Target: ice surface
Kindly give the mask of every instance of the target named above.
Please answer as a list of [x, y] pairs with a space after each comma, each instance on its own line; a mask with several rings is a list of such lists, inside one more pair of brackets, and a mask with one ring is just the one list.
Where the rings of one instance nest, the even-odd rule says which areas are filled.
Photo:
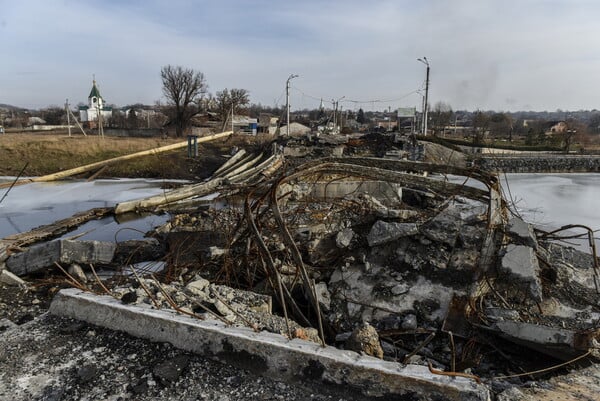
[[[164, 190], [160, 188], [162, 180], [130, 179], [78, 181], [43, 183], [34, 183], [13, 187], [0, 205], [0, 238], [16, 233], [24, 232], [36, 227], [69, 217], [78, 212], [98, 207], [111, 207], [120, 202], [159, 194]], [[89, 222], [74, 233], [83, 232], [92, 229], [102, 234], [102, 238], [86, 236], [84, 239], [114, 240], [115, 231], [127, 226], [139, 230], [147, 231], [152, 228], [153, 224], [157, 225], [166, 220], [166, 216], [153, 216], [151, 222], [135, 220], [129, 221], [124, 225], [119, 225], [113, 218]], [[130, 239], [141, 235], [132, 235], [135, 231], [129, 230], [118, 235], [118, 240]], [[7, 190], [2, 190], [0, 194], [0, 200], [4, 195]]]

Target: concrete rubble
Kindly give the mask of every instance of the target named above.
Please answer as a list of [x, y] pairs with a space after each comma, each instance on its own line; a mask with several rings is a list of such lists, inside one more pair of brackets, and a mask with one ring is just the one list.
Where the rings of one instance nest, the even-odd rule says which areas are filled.
[[23, 275], [35, 272], [52, 266], [56, 263], [63, 263], [69, 265], [75, 263], [90, 263], [107, 264], [112, 261], [116, 247], [114, 243], [91, 241], [56, 240], [33, 246], [24, 252], [11, 255], [6, 261], [7, 268], [16, 275]]
[[[260, 163], [260, 158], [245, 154], [215, 175], [215, 179], [232, 172], [248, 181], [220, 184], [218, 197], [199, 206], [191, 202], [175, 205], [170, 222], [152, 232], [144, 243], [120, 244], [59, 240], [39, 245], [9, 256], [5, 266], [18, 277], [45, 270], [58, 263], [71, 267], [73, 276], [85, 276], [86, 264], [121, 266], [122, 272], [100, 289], [98, 283], [88, 279], [89, 292], [62, 289], [49, 309], [53, 314], [75, 318], [157, 341], [168, 341], [179, 347], [232, 363], [250, 363], [258, 372], [288, 380], [311, 380], [333, 386], [351, 386], [365, 396], [415, 399], [468, 400], [508, 399], [525, 381], [537, 376], [525, 373], [581, 358], [593, 364], [600, 355], [600, 297], [597, 286], [597, 261], [589, 254], [559, 244], [517, 216], [513, 216], [503, 200], [496, 176], [460, 167], [366, 157], [353, 147], [354, 157], [333, 157], [352, 142], [310, 138], [300, 141], [301, 148], [284, 154], [310, 154], [310, 141], [323, 140], [328, 157], [278, 168], [261, 177], [245, 174], [239, 163]], [[160, 259], [166, 263], [163, 271], [151, 276], [127, 267], [130, 263]], [[442, 178], [440, 172], [477, 179], [485, 189], [455, 184]]]

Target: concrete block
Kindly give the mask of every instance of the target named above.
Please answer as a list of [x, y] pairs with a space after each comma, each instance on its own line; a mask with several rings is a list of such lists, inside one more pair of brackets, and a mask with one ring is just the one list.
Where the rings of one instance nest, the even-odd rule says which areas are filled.
[[22, 286], [26, 285], [26, 282], [14, 274], [6, 270], [1, 270], [0, 273], [0, 282], [11, 286]]
[[59, 291], [51, 305], [50, 314], [82, 320], [111, 329], [127, 332], [131, 335], [159, 342], [168, 342], [179, 348], [204, 355], [210, 358], [280, 380], [295, 382], [299, 380], [362, 393], [366, 397], [379, 397], [383, 399], [442, 400], [489, 401], [490, 397], [488, 389], [483, 385], [466, 378], [432, 374], [427, 367], [394, 363], [332, 347], [322, 347], [317, 344], [298, 339], [289, 340], [280, 335], [263, 332], [257, 333], [247, 328], [228, 327], [219, 321], [197, 320], [165, 310], [155, 310], [149, 307], [125, 305], [110, 296], [98, 296], [73, 289]]
[[28, 274], [54, 265], [55, 262], [69, 264], [78, 263], [107, 264], [112, 261], [116, 247], [116, 243], [93, 241], [56, 240], [31, 247], [25, 252], [13, 255], [8, 258], [6, 262], [6, 266], [10, 271], [19, 276]]
[[538, 246], [537, 238], [535, 235], [534, 230], [532, 225], [525, 222], [518, 217], [514, 216], [510, 218], [507, 227], [507, 233], [514, 239], [519, 243], [533, 248], [537, 250]]
[[558, 359], [569, 360], [590, 350], [599, 352], [600, 330], [587, 330], [579, 331], [568, 329], [538, 325], [531, 323], [503, 320], [495, 322], [494, 327], [499, 330], [501, 336], [513, 342], [530, 348]]
[[459, 212], [453, 208], [448, 207], [426, 223], [421, 227], [420, 232], [432, 241], [438, 242], [449, 245], [450, 247], [454, 247], [463, 223]]
[[541, 281], [539, 277], [539, 264], [534, 249], [530, 247], [522, 245], [508, 244], [504, 251], [504, 255], [501, 260], [501, 264], [500, 269], [509, 274], [518, 281], [529, 285], [529, 292], [533, 299], [538, 302], [542, 302], [542, 290]]
[[131, 240], [118, 242], [116, 248], [114, 257], [112, 263], [119, 265], [135, 264], [137, 263], [149, 261], [159, 260], [163, 258], [166, 252], [166, 248], [165, 244], [160, 242], [154, 238], [146, 238], [141, 240]]
[[418, 229], [416, 223], [405, 223], [387, 222], [379, 220], [372, 227], [367, 237], [367, 239], [369, 246], [378, 246], [398, 239], [404, 237], [414, 235], [418, 233]]

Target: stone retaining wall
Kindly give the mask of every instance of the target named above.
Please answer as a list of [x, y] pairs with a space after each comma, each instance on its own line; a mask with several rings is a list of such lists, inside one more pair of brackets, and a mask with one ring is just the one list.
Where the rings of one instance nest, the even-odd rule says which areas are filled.
[[480, 157], [473, 161], [473, 165], [487, 171], [498, 172], [523, 173], [559, 173], [582, 172], [600, 172], [600, 156], [596, 155], [592, 156], [586, 156], [556, 155], [554, 156], [518, 157]]

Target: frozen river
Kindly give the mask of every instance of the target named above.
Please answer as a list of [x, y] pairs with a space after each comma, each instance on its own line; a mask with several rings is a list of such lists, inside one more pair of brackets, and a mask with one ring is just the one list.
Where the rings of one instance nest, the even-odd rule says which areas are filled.
[[[21, 232], [71, 216], [78, 212], [100, 207], [111, 207], [120, 202], [155, 195], [162, 192], [160, 180], [132, 179], [120, 179], [118, 180], [72, 181], [64, 182], [34, 183], [13, 187], [0, 204], [0, 238]], [[88, 222], [75, 231], [65, 234], [70, 236], [89, 231], [89, 233], [79, 238], [111, 241], [141, 238], [145, 232], [167, 221], [168, 215], [156, 216], [152, 215], [142, 218], [133, 214], [120, 219], [108, 218]], [[1, 189], [0, 199], [5, 195], [7, 189]], [[6, 178], [0, 181], [10, 181]]]
[[[570, 224], [583, 224], [595, 230], [600, 230], [600, 174], [587, 173], [579, 174], [507, 174], [501, 177], [501, 182], [507, 197], [511, 197], [517, 209], [526, 220], [545, 230], [555, 229]], [[596, 239], [596, 247], [600, 252], [600, 241]], [[590, 250], [586, 245], [582, 250]], [[597, 232], [596, 238], [600, 236]], [[575, 231], [579, 233], [584, 231]]]
[[600, 229], [600, 174], [508, 174], [501, 178], [503, 188], [505, 189], [506, 195], [510, 194], [517, 207], [528, 220], [537, 225], [547, 228], [555, 228], [569, 224], [582, 224], [587, 225], [594, 229]]
[[[141, 198], [160, 193], [161, 180], [130, 179], [115, 180], [78, 181], [47, 183], [35, 183], [14, 187], [0, 205], [0, 238], [68, 217], [77, 212], [97, 207], [109, 207], [123, 201]], [[600, 174], [508, 174], [500, 178], [507, 196], [511, 196], [518, 210], [529, 221], [544, 229], [552, 229], [568, 224], [584, 224], [595, 230], [600, 229]], [[89, 222], [66, 236], [91, 231], [81, 239], [94, 239], [110, 241], [139, 238], [143, 235], [139, 231], [146, 232], [166, 221], [169, 216], [163, 215], [125, 221], [118, 221], [112, 218]], [[7, 192], [4, 188], [0, 193], [0, 199]]]

